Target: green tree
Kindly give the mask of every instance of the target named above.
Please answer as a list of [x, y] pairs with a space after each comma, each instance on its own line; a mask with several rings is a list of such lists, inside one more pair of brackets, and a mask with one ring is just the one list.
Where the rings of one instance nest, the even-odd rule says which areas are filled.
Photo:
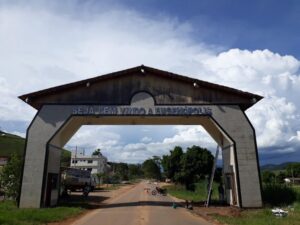
[[170, 171], [171, 173], [170, 166], [170, 156], [168, 155], [163, 155], [162, 158], [161, 163], [163, 170], [164, 176], [167, 178], [171, 179], [171, 175]]
[[109, 177], [107, 173], [97, 173], [96, 175], [99, 181], [99, 184], [102, 184], [109, 183]]
[[286, 168], [287, 174], [290, 177], [300, 177], [300, 163], [291, 163], [289, 164], [288, 164]]
[[10, 159], [7, 164], [2, 169], [0, 175], [0, 184], [1, 188], [4, 192], [6, 197], [17, 199], [19, 195], [20, 181], [21, 178], [22, 162], [21, 158], [15, 153], [13, 153]]
[[111, 176], [110, 177], [110, 183], [115, 184], [120, 183], [121, 179], [119, 175], [119, 174], [116, 173]]
[[101, 148], [100, 150], [99, 148], [95, 150], [92, 154], [92, 155], [97, 156], [101, 154]]
[[128, 178], [130, 179], [134, 179], [141, 178], [143, 175], [142, 166], [139, 164], [129, 164], [128, 167]]
[[193, 184], [200, 178], [210, 174], [212, 168], [214, 157], [211, 153], [211, 152], [204, 148], [199, 147], [194, 145], [193, 147], [187, 148], [187, 152], [181, 157], [181, 170], [180, 172], [175, 174], [175, 179], [179, 182], [185, 185], [186, 189], [189, 190], [194, 190], [194, 188]]
[[175, 174], [180, 172], [181, 170], [181, 162], [180, 164], [181, 159], [184, 154], [182, 149], [180, 146], [176, 146], [173, 150], [170, 151], [170, 155], [164, 155], [162, 158], [161, 163], [166, 177], [171, 179], [174, 181], [176, 181], [175, 176]]
[[288, 176], [286, 176], [286, 172], [280, 171], [279, 174], [276, 175], [276, 182], [279, 183], [284, 183], [284, 179]]
[[161, 167], [162, 160], [161, 157], [157, 156], [153, 156], [152, 158], [156, 164], [157, 164], [160, 169]]
[[62, 150], [61, 157], [61, 167], [69, 167], [70, 165], [71, 156], [71, 152], [67, 150]]
[[121, 180], [128, 180], [128, 165], [125, 163], [117, 163], [115, 166], [115, 170], [116, 174], [120, 177]]
[[274, 183], [275, 183], [275, 173], [274, 173], [270, 171], [263, 171], [262, 174], [262, 181], [267, 184]]
[[157, 164], [154, 159], [149, 159], [145, 161], [144, 161], [142, 165], [142, 169], [146, 178], [158, 179], [158, 181], [161, 177], [161, 172], [159, 166]]

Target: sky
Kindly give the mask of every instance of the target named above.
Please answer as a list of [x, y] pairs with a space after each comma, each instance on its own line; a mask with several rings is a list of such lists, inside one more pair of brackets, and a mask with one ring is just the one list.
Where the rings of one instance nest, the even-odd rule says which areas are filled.
[[[17, 96], [50, 87], [144, 64], [149, 66], [262, 95], [265, 98], [246, 111], [256, 130], [260, 164], [300, 161], [300, 44], [300, 2], [288, 0], [284, 1], [252, 1], [210, 0], [192, 1], [126, 0], [94, 1], [84, 0], [22, 1], [0, 0], [0, 129], [25, 137], [26, 129], [36, 112], [33, 108], [18, 99]], [[103, 153], [109, 160], [136, 163], [154, 155], [166, 154], [176, 145], [187, 147], [196, 144], [207, 148], [214, 152], [216, 145], [201, 126], [167, 126], [83, 126], [68, 143], [66, 147], [72, 150], [77, 146], [89, 153], [96, 148], [101, 148]]]

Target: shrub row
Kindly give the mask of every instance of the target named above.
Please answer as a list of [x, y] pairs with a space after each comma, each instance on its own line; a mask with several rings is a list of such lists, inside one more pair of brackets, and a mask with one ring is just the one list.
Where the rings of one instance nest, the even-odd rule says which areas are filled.
[[300, 197], [296, 190], [293, 188], [284, 184], [267, 184], [263, 186], [262, 196], [263, 198], [264, 204], [274, 206], [279, 206], [292, 204], [294, 202], [298, 199], [298, 201]]

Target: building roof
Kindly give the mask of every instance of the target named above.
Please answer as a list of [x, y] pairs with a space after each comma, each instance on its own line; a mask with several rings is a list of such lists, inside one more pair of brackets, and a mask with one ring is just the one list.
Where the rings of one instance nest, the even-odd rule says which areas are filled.
[[[182, 83], [187, 83], [191, 84], [189, 88], [193, 88], [193, 85], [212, 90], [228, 94], [239, 98], [240, 99], [247, 99], [246, 105], [244, 101], [243, 104], [242, 109], [247, 109], [258, 101], [262, 99], [263, 97], [259, 95], [247, 92], [221, 85], [216, 84], [193, 78], [169, 72], [141, 65], [137, 67], [132, 68], [107, 74], [95, 77], [74, 82], [58, 86], [53, 87], [19, 96], [19, 98], [36, 109], [40, 109], [43, 104], [68, 103], [68, 101], [64, 100], [60, 100], [57, 96], [72, 92], [74, 90], [80, 88], [86, 88], [87, 86], [108, 81], [115, 81], [116, 79], [120, 79], [126, 76], [132, 76], [137, 73], [150, 74], [154, 76], [158, 79], [168, 79], [173, 82], [174, 81]], [[56, 98], [53, 98], [50, 102], [48, 97], [54, 96], [55, 94]]]

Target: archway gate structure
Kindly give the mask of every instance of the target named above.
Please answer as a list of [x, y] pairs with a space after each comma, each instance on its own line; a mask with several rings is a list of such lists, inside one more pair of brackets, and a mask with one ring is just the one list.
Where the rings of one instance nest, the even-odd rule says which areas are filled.
[[60, 169], [60, 150], [82, 125], [169, 125], [202, 125], [222, 149], [223, 169], [227, 202], [232, 205], [249, 208], [262, 206], [260, 176], [255, 131], [244, 111], [260, 100], [261, 96], [183, 76], [141, 65], [137, 67], [47, 89], [20, 96], [20, 98], [38, 111], [27, 130], [25, 155], [19, 204], [21, 208], [31, 207], [36, 208], [56, 205], [59, 197]]

